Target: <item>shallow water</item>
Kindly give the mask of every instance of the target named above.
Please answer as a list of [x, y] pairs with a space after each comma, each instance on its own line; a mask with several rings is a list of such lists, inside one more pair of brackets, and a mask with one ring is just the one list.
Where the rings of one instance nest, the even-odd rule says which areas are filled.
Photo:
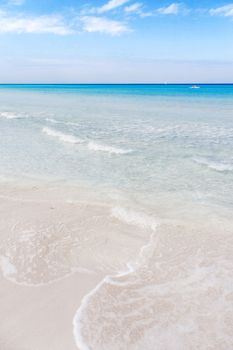
[[[233, 221], [232, 217], [233, 197], [233, 86], [210, 86], [201, 85], [200, 89], [190, 89], [189, 85], [176, 86], [62, 86], [0, 86], [0, 175], [4, 187], [6, 177], [23, 184], [47, 182], [46, 188], [60, 188], [60, 212], [54, 216], [52, 227], [46, 215], [48, 207], [44, 206], [40, 221], [34, 214], [30, 214], [30, 224], [27, 219], [28, 207], [16, 206], [18, 215], [16, 223], [12, 217], [9, 224], [10, 236], [4, 242], [1, 252], [1, 265], [4, 275], [13, 282], [34, 285], [51, 282], [81, 268], [93, 271], [106, 271], [106, 278], [86, 296], [73, 321], [74, 336], [79, 349], [111, 350], [164, 349], [174, 350], [187, 349], [233, 349], [233, 307]], [[34, 213], [41, 208], [40, 200], [43, 190], [33, 194], [28, 190], [25, 196], [22, 191], [19, 200], [33, 201]], [[58, 198], [47, 199], [49, 208]], [[32, 261], [31, 270], [25, 267]], [[83, 193], [81, 202], [78, 193]]]

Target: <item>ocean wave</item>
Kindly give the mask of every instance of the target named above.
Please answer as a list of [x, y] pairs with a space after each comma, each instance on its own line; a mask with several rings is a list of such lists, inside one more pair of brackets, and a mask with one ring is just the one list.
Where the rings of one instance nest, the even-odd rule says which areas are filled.
[[26, 117], [25, 115], [15, 113], [11, 112], [0, 112], [0, 118], [11, 119], [22, 119]]
[[132, 152], [132, 150], [127, 150], [110, 146], [105, 145], [96, 143], [97, 142], [90, 141], [88, 144], [88, 148], [91, 150], [95, 151], [106, 152], [110, 154], [127, 154]]
[[45, 120], [51, 123], [55, 124], [59, 124], [61, 122], [57, 120], [52, 118], [45, 118]]
[[129, 209], [127, 209], [119, 207], [112, 208], [111, 215], [115, 217], [119, 220], [123, 221], [128, 224], [132, 224], [140, 227], [143, 228], [152, 229], [150, 230], [155, 231], [158, 225], [157, 221], [152, 217], [146, 214]]
[[78, 123], [70, 122], [63, 121], [52, 118], [46, 118], [45, 120], [51, 123], [56, 124], [61, 124], [73, 126], [77, 126], [79, 125]]
[[[104, 152], [111, 154], [117, 154], [121, 155], [130, 153], [133, 150], [127, 150], [110, 146], [102, 144], [99, 144], [93, 141], [83, 140], [76, 137], [70, 134], [66, 134], [54, 129], [52, 129], [48, 127], [43, 127], [42, 132], [48, 135], [48, 136], [56, 138], [63, 142], [65, 142], [75, 144], [85, 143], [86, 147], [91, 151]], [[56, 121], [56, 123], [60, 123], [58, 122]]]
[[126, 263], [126, 269], [117, 273], [114, 275], [108, 275], [104, 277], [102, 281], [92, 290], [83, 298], [81, 304], [74, 317], [73, 322], [73, 333], [76, 345], [81, 350], [90, 350], [89, 346], [86, 343], [82, 334], [82, 330], [83, 322], [82, 317], [91, 302], [91, 300], [99, 291], [103, 286], [108, 284], [115, 285], [122, 285], [122, 283], [117, 281], [116, 282], [117, 278], [123, 277], [131, 274], [135, 272], [144, 262], [144, 254], [152, 245], [155, 233], [158, 223], [154, 218], [144, 213], [136, 211], [129, 209], [125, 209], [120, 207], [116, 207], [111, 209], [111, 215], [119, 220], [131, 225], [135, 225], [141, 228], [151, 229], [152, 231], [149, 239], [146, 244], [141, 247], [138, 258], [134, 263], [130, 262]]
[[219, 172], [228, 172], [233, 171], [233, 164], [225, 162], [220, 162], [214, 161], [204, 158], [194, 158], [194, 161], [199, 164], [202, 165], [206, 166], [210, 169], [212, 169]]
[[74, 136], [69, 134], [65, 134], [59, 131], [46, 127], [45, 127], [42, 129], [43, 133], [47, 134], [49, 136], [59, 139], [60, 141], [74, 144], [78, 144], [83, 142], [83, 140], [79, 139], [78, 138]]

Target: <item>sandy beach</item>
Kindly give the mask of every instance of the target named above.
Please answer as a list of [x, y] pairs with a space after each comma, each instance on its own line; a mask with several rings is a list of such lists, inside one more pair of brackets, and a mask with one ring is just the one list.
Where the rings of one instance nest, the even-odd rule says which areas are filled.
[[199, 89], [191, 89], [189, 85], [45, 85], [0, 87], [0, 236], [0, 350], [229, 350], [233, 350], [233, 223], [232, 219], [233, 163], [232, 153], [233, 145], [233, 86], [201, 85]]
[[233, 350], [233, 0], [177, 1], [133, 0], [0, 0], [0, 350]]
[[[126, 245], [128, 228], [109, 215], [110, 210], [107, 204], [95, 202], [92, 194], [92, 205], [87, 200], [88, 196], [86, 192], [84, 202], [84, 192], [70, 187], [63, 188], [59, 185], [31, 184], [6, 183], [0, 187], [0, 199], [1, 203], [0, 216], [0, 234], [1, 238], [0, 261], [1, 272], [0, 283], [0, 306], [2, 323], [0, 329], [0, 346], [1, 350], [15, 349], [20, 350], [39, 350], [78, 349], [74, 339], [73, 328], [73, 320], [84, 296], [94, 289], [106, 275], [125, 268], [128, 259], [133, 258], [142, 243], [138, 237], [138, 245], [135, 240], [131, 249]], [[112, 232], [110, 237], [107, 233], [110, 227]], [[119, 249], [118, 254], [114, 253], [115, 248]]]
[[[208, 223], [204, 224], [200, 213], [194, 213], [201, 220], [193, 225], [193, 213], [183, 222], [179, 219], [171, 222], [162, 218], [159, 227], [153, 218], [144, 214], [113, 207], [106, 201], [98, 202], [96, 195], [74, 187], [64, 187], [60, 184], [4, 182], [0, 190], [1, 209], [0, 232], [1, 238], [0, 261], [1, 272], [0, 289], [0, 304], [2, 323], [0, 329], [0, 342], [1, 350], [40, 350], [89, 349], [86, 344], [91, 344], [96, 349], [139, 349], [146, 344], [147, 349], [152, 349], [155, 341], [158, 349], [163, 349], [164, 343], [170, 350], [169, 339], [174, 339], [174, 350], [193, 344], [204, 350], [209, 344], [213, 350], [230, 349], [232, 316], [229, 308], [233, 301], [231, 289], [232, 271], [232, 247], [231, 224], [227, 217], [219, 221], [209, 212], [204, 213], [205, 217], [209, 216]], [[205, 334], [206, 338], [201, 343], [199, 336]], [[194, 236], [197, 231], [202, 232], [200, 236]], [[218, 327], [222, 329], [218, 336]], [[220, 229], [214, 233], [215, 227]], [[221, 341], [221, 333], [225, 337]]]
[[[63, 265], [63, 271], [53, 270], [55, 276], [51, 276], [50, 271], [54, 266], [49, 266], [62, 258], [61, 252], [57, 252], [57, 261], [51, 261], [49, 257], [51, 250], [55, 251], [59, 244], [59, 238], [51, 237], [51, 247], [45, 234], [50, 234], [49, 227], [59, 224], [66, 225], [75, 220], [73, 211], [68, 218], [67, 212], [54, 196], [55, 190], [50, 196], [46, 194], [45, 187], [40, 190], [34, 186], [21, 188], [17, 186], [2, 186], [1, 191], [1, 262], [2, 272], [0, 284], [0, 305], [1, 313], [0, 346], [1, 350], [22, 349], [77, 349], [74, 341], [72, 323], [74, 315], [79, 306], [84, 295], [96, 285], [104, 277], [99, 273], [83, 269], [72, 271], [72, 265], [67, 261], [67, 266]], [[32, 239], [32, 228], [38, 228], [44, 236], [36, 242], [36, 249], [30, 250], [30, 239]], [[12, 233], [12, 222], [18, 222], [22, 231], [15, 229], [14, 238], [10, 237]], [[21, 235], [24, 231], [24, 241], [18, 240], [16, 235]], [[3, 244], [9, 239], [11, 243], [7, 245], [10, 250]], [[42, 222], [46, 232], [40, 227]], [[43, 238], [46, 242], [43, 247]], [[16, 243], [13, 250], [14, 239]], [[59, 213], [54, 214], [54, 210]], [[26, 270], [29, 274], [24, 274]], [[53, 229], [51, 233], [55, 233]]]
[[72, 321], [75, 313], [79, 306], [84, 295], [96, 285], [102, 277], [100, 274], [87, 274], [78, 272], [62, 280], [54, 283], [38, 287], [30, 287], [17, 285], [1, 277], [0, 282], [1, 286], [0, 291], [0, 305], [2, 322], [0, 332], [0, 346], [1, 350], [8, 350], [12, 349], [23, 350], [29, 350], [33, 349], [38, 350], [46, 349], [51, 350], [61, 350], [68, 349], [73, 350], [77, 349], [73, 335]]

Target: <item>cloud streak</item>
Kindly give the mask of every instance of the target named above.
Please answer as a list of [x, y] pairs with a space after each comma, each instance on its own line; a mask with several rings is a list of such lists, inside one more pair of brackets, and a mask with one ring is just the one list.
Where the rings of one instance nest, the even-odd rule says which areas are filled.
[[130, 1], [131, 0], [111, 0], [109, 1], [101, 7], [97, 9], [97, 12], [100, 13], [104, 13], [115, 9], [124, 5]]
[[140, 3], [134, 3], [130, 5], [125, 7], [124, 9], [125, 13], [130, 14], [135, 14], [133, 13], [140, 14], [141, 12], [142, 4]]
[[85, 7], [82, 11], [83, 14], [86, 15], [97, 15], [104, 14], [108, 12], [112, 11], [121, 7], [128, 3], [131, 0], [110, 0], [102, 6], [100, 7]]
[[16, 34], [29, 33], [42, 34], [49, 33], [59, 35], [67, 35], [73, 33], [73, 31], [70, 27], [65, 24], [63, 18], [60, 16], [52, 15], [32, 17], [20, 15], [16, 16], [17, 15], [12, 15], [2, 11], [0, 11], [0, 34], [7, 33], [18, 33]]
[[123, 34], [124, 33], [129, 32], [130, 30], [127, 25], [120, 21], [112, 20], [104, 17], [90, 16], [83, 16], [82, 18], [81, 16], [81, 21], [83, 24], [83, 29], [85, 32], [94, 33], [100, 33], [109, 34], [114, 36]]
[[233, 2], [232, 4], [226, 5], [221, 7], [210, 9], [209, 13], [212, 15], [217, 15], [227, 17], [233, 17]]
[[[114, 36], [120, 35], [132, 31], [129, 26], [130, 20], [132, 19], [131, 15], [136, 15], [140, 18], [156, 16], [160, 15], [167, 16], [175, 16], [196, 13], [195, 9], [190, 10], [182, 3], [175, 2], [163, 7], [151, 9], [141, 2], [133, 2], [133, 0], [110, 0], [100, 7], [94, 7], [81, 10], [79, 15], [73, 13], [56, 15], [55, 14], [39, 15], [30, 15], [24, 14], [19, 11], [10, 12], [6, 10], [0, 10], [0, 34], [9, 33], [23, 34], [21, 33], [42, 34], [68, 35], [77, 33], [81, 31], [91, 33], [95, 33], [108, 34]], [[220, 16], [233, 18], [233, 3], [227, 5], [210, 9], [205, 9], [205, 14], [212, 16]], [[8, 4], [21, 4], [26, 0], [9, 0]], [[119, 11], [113, 11], [117, 9]]]
[[177, 3], [173, 3], [169, 5], [170, 6], [160, 8], [156, 11], [160, 14], [167, 15], [178, 15], [180, 11], [180, 5]]

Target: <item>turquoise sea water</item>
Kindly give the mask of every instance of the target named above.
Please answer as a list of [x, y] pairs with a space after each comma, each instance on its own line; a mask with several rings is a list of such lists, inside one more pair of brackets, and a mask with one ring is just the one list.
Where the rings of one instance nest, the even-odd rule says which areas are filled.
[[155, 194], [162, 193], [176, 193], [187, 195], [196, 200], [208, 200], [214, 203], [232, 205], [232, 198], [228, 193], [233, 190], [233, 157], [232, 153], [233, 141], [233, 85], [199, 85], [200, 89], [192, 89], [190, 85], [0, 85], [0, 121], [1, 129], [0, 148], [1, 152], [0, 171], [1, 176], [37, 176], [76, 181], [86, 181], [91, 185], [113, 188], [140, 194], [142, 199], [145, 195], [153, 201]]
[[[175, 96], [198, 97], [206, 97], [208, 96], [213, 98], [222, 97], [226, 98], [227, 96], [232, 97], [233, 95], [233, 84], [199, 84], [195, 85], [187, 84], [0, 84], [0, 89], [6, 90], [6, 89], [34, 91], [41, 92], [49, 92], [54, 93], [54, 92], [83, 94], [112, 95], [121, 95], [162, 96]], [[193, 85], [199, 87], [199, 89], [193, 89]]]
[[[233, 346], [232, 328], [233, 320], [233, 222], [232, 218], [233, 200], [233, 85], [200, 85], [196, 89], [189, 85], [0, 85], [0, 179], [4, 187], [6, 178], [19, 181], [46, 181], [64, 189], [64, 203], [70, 195], [67, 185], [87, 190], [96, 196], [99, 207], [92, 210], [93, 204], [88, 196], [83, 208], [77, 207], [78, 227], [72, 234], [65, 232], [65, 238], [56, 232], [56, 222], [52, 233], [47, 226], [41, 240], [37, 234], [37, 217], [33, 226], [33, 235], [24, 240], [24, 231], [14, 236], [13, 241], [3, 246], [4, 268], [10, 258], [11, 273], [17, 259], [22, 263], [12, 271], [20, 271], [21, 275], [15, 277], [18, 282], [32, 282], [24, 267], [31, 258], [34, 243], [45, 248], [45, 257], [35, 252], [33, 270], [39, 270], [38, 265], [49, 276], [55, 265], [63, 267], [64, 263], [60, 256], [65, 252], [65, 271], [74, 271], [80, 258], [81, 266], [90, 269], [89, 259], [95, 259], [94, 271], [109, 274], [84, 299], [73, 320], [75, 342], [79, 349], [112, 350], [181, 350], [194, 349], [231, 350]], [[62, 223], [74, 216], [61, 217]], [[42, 216], [38, 233], [44, 225]], [[83, 259], [87, 251], [91, 258]], [[82, 222], [82, 209], [86, 216]], [[21, 281], [20, 276], [27, 276]]]

